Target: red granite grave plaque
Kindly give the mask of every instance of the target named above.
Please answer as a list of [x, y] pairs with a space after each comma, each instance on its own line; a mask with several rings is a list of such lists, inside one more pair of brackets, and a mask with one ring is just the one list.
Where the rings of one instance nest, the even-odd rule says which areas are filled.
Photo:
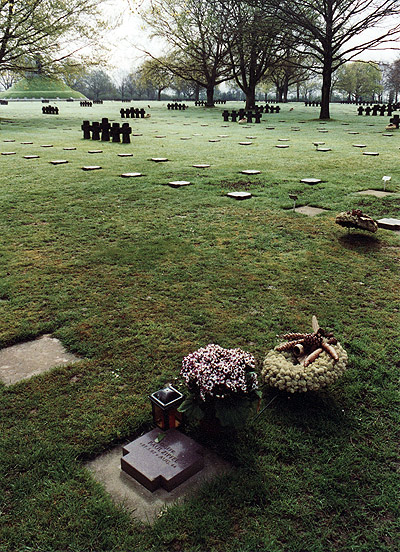
[[123, 456], [121, 460], [121, 469], [152, 492], [161, 487], [170, 492], [204, 467], [204, 450], [196, 442], [175, 429], [171, 429], [163, 433], [159, 429], [155, 429], [123, 447]]

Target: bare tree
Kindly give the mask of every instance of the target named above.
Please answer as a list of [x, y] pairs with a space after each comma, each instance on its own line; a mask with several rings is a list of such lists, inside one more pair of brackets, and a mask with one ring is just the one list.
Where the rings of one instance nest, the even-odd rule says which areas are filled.
[[[314, 68], [322, 74], [321, 104], [320, 119], [326, 119], [330, 118], [330, 98], [333, 72], [337, 70], [342, 64], [368, 49], [376, 49], [391, 46], [394, 39], [400, 35], [400, 23], [397, 23], [400, 6], [400, 0], [275, 0], [247, 0], [251, 5], [255, 5], [264, 10], [268, 16], [273, 9], [276, 18], [287, 24], [295, 35], [298, 46], [302, 49], [307, 48], [314, 60]], [[374, 37], [363, 32], [375, 29], [376, 33]], [[390, 21], [390, 17], [395, 17], [395, 24]], [[385, 28], [385, 24], [390, 26]]]
[[[201, 87], [207, 88], [207, 106], [213, 106], [214, 87], [229, 78], [228, 52], [224, 37], [225, 22], [217, 16], [213, 7], [213, 3], [207, 0], [150, 0], [150, 9], [143, 13], [144, 19], [152, 30], [154, 35], [164, 38], [170, 46], [172, 55], [165, 59], [157, 58], [166, 68], [182, 79], [196, 82]], [[149, 56], [154, 57], [150, 52], [146, 52]]]

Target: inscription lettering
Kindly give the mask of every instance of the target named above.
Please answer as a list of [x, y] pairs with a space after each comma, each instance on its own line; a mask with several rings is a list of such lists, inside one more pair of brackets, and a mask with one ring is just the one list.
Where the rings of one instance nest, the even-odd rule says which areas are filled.
[[163, 447], [159, 444], [152, 441], [145, 443], [140, 443], [141, 448], [142, 447], [168, 465], [173, 468], [177, 468], [178, 458], [173, 454], [168, 451], [175, 453], [174, 449], [170, 447]]

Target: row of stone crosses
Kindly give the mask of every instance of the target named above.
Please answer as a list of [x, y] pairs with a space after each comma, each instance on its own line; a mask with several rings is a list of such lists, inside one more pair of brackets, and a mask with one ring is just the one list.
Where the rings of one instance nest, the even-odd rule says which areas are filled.
[[379, 115], [384, 116], [386, 111], [388, 117], [392, 115], [393, 111], [397, 111], [400, 107], [399, 104], [393, 104], [383, 105], [375, 104], [373, 107], [369, 106], [365, 107], [361, 106], [358, 107], [358, 115], [363, 115], [363, 112], [367, 116], [377, 116], [379, 110]]
[[[195, 106], [207, 106], [207, 101], [203, 100], [196, 100], [195, 102]], [[214, 102], [212, 102], [216, 105], [217, 104], [226, 104], [226, 101], [228, 100], [223, 100], [219, 99], [221, 100], [214, 100]]]
[[174, 103], [168, 103], [167, 105], [167, 109], [170, 110], [185, 110], [189, 107], [187, 105], [180, 103], [176, 102]]
[[256, 105], [255, 113], [251, 110], [246, 111], [245, 109], [241, 109], [237, 111], [233, 109], [230, 113], [227, 109], [222, 112], [222, 115], [224, 122], [229, 122], [230, 117], [232, 122], [240, 121], [245, 119], [248, 123], [252, 123], [254, 118], [254, 123], [261, 123], [261, 120], [263, 111], [266, 113], [280, 113], [280, 106], [267, 106], [259, 108], [258, 109]]
[[130, 144], [130, 137], [132, 130], [128, 123], [123, 123], [120, 127], [119, 123], [115, 122], [111, 125], [108, 118], [102, 118], [101, 122], [95, 122], [83, 121], [81, 128], [83, 132], [83, 138], [88, 139], [106, 141], [121, 142], [121, 135], [122, 137], [122, 143], [126, 144]]
[[305, 101], [304, 104], [307, 107], [319, 107], [321, 106], [321, 102], [317, 101]]
[[132, 108], [121, 108], [120, 111], [121, 118], [145, 118], [145, 116], [146, 112], [144, 108], [138, 109], [140, 108], [136, 108], [130, 107]]
[[42, 107], [42, 114], [51, 114], [58, 115], [59, 113], [59, 108], [56, 106], [48, 105]]

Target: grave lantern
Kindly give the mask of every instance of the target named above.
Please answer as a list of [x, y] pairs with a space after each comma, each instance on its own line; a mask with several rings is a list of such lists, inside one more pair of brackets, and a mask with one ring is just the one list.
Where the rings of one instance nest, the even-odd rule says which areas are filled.
[[152, 414], [155, 425], [164, 431], [176, 428], [180, 426], [182, 422], [183, 414], [177, 410], [184, 398], [183, 394], [170, 385], [153, 393], [149, 397], [152, 404]]

